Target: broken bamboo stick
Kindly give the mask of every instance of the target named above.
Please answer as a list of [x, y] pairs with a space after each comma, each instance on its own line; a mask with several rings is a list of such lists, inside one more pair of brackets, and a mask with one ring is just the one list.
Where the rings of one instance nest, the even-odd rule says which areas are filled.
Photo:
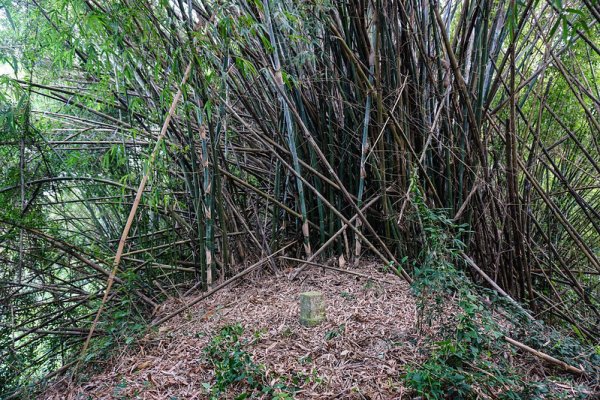
[[522, 343], [507, 336], [504, 336], [504, 339], [509, 343], [529, 353], [550, 363], [560, 367], [569, 372], [579, 375], [585, 375], [585, 371], [579, 368], [573, 366], [551, 356], [540, 351], [534, 349]]

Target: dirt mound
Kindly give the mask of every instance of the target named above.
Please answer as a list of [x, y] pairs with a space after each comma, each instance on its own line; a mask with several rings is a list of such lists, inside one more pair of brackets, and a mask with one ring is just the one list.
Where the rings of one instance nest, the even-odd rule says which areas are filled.
[[[112, 361], [111, 368], [78, 385], [63, 381], [55, 384], [43, 396], [48, 399], [113, 398], [167, 399], [201, 399], [207, 397], [206, 386], [214, 380], [214, 372], [207, 366], [203, 350], [222, 327], [240, 323], [244, 329], [243, 338], [249, 342], [244, 346], [255, 364], [263, 365], [268, 379], [276, 380], [282, 376], [297, 388], [294, 398], [366, 398], [379, 399], [402, 398], [405, 391], [399, 378], [402, 365], [418, 356], [419, 338], [415, 333], [416, 306], [407, 284], [395, 276], [378, 272], [375, 265], [363, 265], [358, 271], [371, 278], [310, 268], [294, 281], [285, 278], [259, 276], [239, 282], [235, 287], [221, 291], [161, 326], [157, 332], [148, 335]], [[326, 302], [327, 320], [316, 328], [306, 328], [299, 324], [298, 294], [310, 290], [322, 290]], [[160, 312], [165, 315], [182, 305], [175, 300], [165, 304]]]

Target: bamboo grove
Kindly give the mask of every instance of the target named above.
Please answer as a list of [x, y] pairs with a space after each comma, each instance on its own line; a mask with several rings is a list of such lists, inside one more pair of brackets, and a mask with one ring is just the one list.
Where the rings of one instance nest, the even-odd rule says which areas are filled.
[[589, 340], [598, 338], [600, 253], [600, 111], [598, 25], [600, 10], [595, 0], [454, 1], [410, 0], [281, 0], [21, 0], [3, 1], [0, 56], [18, 74], [3, 77], [0, 104], [0, 264], [0, 386], [27, 382], [70, 365], [94, 325], [91, 346], [97, 350], [110, 341], [119, 322], [151, 320], [154, 308], [167, 297], [197, 294], [221, 283], [253, 263], [278, 274], [291, 265], [281, 255], [305, 260], [374, 257], [409, 281], [422, 227], [413, 203], [417, 196], [431, 208], [444, 209], [454, 223], [468, 225], [465, 271], [487, 285], [475, 267], [538, 316]]

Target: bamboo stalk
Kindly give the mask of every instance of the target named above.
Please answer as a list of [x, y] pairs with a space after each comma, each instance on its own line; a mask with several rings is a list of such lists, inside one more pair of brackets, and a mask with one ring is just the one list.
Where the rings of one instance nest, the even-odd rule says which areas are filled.
[[108, 278], [104, 295], [86, 339], [81, 350], [80, 357], [84, 356], [86, 352], [109, 295], [112, 285], [115, 280], [117, 271], [124, 251], [124, 247], [142, 196], [150, 175], [153, 164], [162, 145], [162, 140], [166, 135], [169, 123], [175, 112], [178, 103], [181, 96], [183, 87], [186, 83], [192, 68], [192, 63], [189, 63], [185, 71], [177, 92], [174, 97], [170, 108], [164, 122], [153, 151], [148, 160], [147, 165], [147, 169], [139, 185], [134, 202], [125, 225], [113, 263], [113, 267]]
[[585, 375], [585, 371], [579, 368], [575, 367], [555, 358], [544, 353], [534, 349], [507, 336], [504, 336], [504, 339], [509, 343], [529, 353], [550, 363], [560, 367], [566, 371], [579, 375]]

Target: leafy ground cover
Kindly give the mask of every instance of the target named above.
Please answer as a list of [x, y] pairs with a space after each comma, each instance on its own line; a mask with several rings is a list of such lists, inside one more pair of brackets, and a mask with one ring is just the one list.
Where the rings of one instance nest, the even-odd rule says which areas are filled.
[[[465, 313], [455, 290], [455, 301], [446, 301], [428, 321], [420, 320], [420, 295], [406, 283], [376, 264], [366, 263], [351, 270], [371, 277], [308, 269], [292, 282], [285, 276], [275, 277], [258, 274], [243, 281], [229, 291], [220, 292], [171, 320], [111, 357], [97, 372], [72, 380], [64, 378], [50, 385], [41, 398], [54, 399], [115, 398], [124, 399], [301, 398], [411, 399], [420, 397], [433, 399], [454, 398], [595, 398], [590, 379], [573, 377], [492, 337], [485, 336], [491, 324], [500, 332], [515, 328], [497, 308], [486, 307], [491, 320], [482, 328], [479, 308]], [[326, 298], [327, 320], [316, 328], [305, 328], [298, 323], [298, 293], [308, 290], [321, 290]], [[156, 319], [181, 306], [181, 300], [173, 300], [164, 303]], [[562, 343], [554, 341], [553, 345], [560, 349]]]

